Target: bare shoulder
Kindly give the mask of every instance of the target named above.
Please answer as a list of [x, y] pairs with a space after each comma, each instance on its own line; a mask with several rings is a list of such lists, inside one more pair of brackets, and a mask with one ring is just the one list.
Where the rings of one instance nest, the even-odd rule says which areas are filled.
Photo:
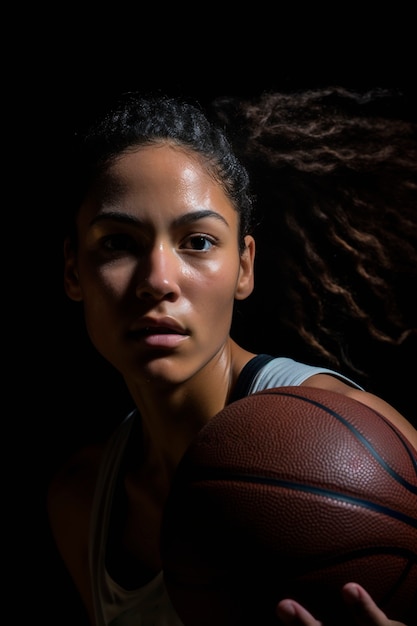
[[364, 404], [377, 411], [392, 422], [405, 436], [412, 445], [417, 449], [417, 431], [409, 421], [403, 416], [391, 405], [381, 398], [371, 393], [353, 387], [334, 376], [326, 374], [318, 374], [311, 377], [304, 382], [303, 386], [315, 387], [330, 390], [355, 399]]
[[55, 519], [62, 515], [63, 508], [68, 509], [66, 513], [72, 513], [76, 515], [78, 511], [86, 510], [90, 507], [103, 448], [103, 445], [90, 445], [79, 450], [72, 454], [60, 467], [51, 480], [48, 491], [48, 511]]
[[47, 497], [47, 507], [50, 526], [58, 550], [77, 588], [88, 611], [91, 616], [91, 595], [88, 574], [88, 550], [90, 515], [97, 474], [102, 454], [103, 446], [99, 445], [93, 445], [84, 448], [72, 455], [60, 468], [50, 482]]

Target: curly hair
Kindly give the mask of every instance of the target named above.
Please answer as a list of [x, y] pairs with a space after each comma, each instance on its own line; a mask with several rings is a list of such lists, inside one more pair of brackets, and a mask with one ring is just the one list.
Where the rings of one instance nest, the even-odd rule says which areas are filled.
[[167, 142], [190, 152], [203, 161], [211, 175], [221, 186], [239, 214], [239, 240], [241, 251], [244, 247], [244, 236], [252, 230], [253, 201], [249, 188], [249, 178], [246, 170], [236, 157], [226, 136], [218, 125], [210, 123], [197, 101], [190, 102], [185, 98], [165, 95], [145, 94], [138, 92], [125, 92], [118, 96], [100, 116], [82, 132], [75, 133], [73, 164], [69, 187], [70, 191], [64, 227], [64, 236], [69, 235], [76, 243], [76, 232], [74, 226], [74, 216], [90, 187], [102, 178], [110, 164], [124, 152], [157, 143]]
[[[361, 344], [361, 338], [369, 337], [376, 342], [398, 345], [417, 332], [417, 125], [406, 95], [384, 89], [369, 90], [361, 93], [337, 86], [282, 93], [269, 92], [253, 98], [219, 97], [212, 102], [213, 111], [233, 135], [236, 150], [249, 169], [261, 219], [257, 227], [257, 237], [260, 242], [257, 263], [256, 312], [253, 324], [256, 349], [291, 349], [295, 337], [314, 355], [349, 373], [366, 374], [352, 346]], [[269, 331], [265, 329], [264, 319], [269, 320]]]

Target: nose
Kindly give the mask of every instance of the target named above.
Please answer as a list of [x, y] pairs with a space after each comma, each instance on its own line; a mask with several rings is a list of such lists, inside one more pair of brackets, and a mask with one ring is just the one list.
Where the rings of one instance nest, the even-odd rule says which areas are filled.
[[178, 256], [167, 245], [161, 242], [154, 246], [149, 253], [145, 265], [141, 267], [139, 280], [136, 289], [136, 294], [138, 298], [153, 299], [167, 299], [173, 301], [178, 297], [180, 290], [178, 280], [180, 273]]

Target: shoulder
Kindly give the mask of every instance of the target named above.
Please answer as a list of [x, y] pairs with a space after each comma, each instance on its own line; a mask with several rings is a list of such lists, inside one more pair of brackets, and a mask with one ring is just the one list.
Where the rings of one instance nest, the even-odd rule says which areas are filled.
[[88, 574], [89, 570], [88, 563], [89, 529], [92, 504], [96, 481], [103, 450], [103, 445], [92, 445], [82, 449], [74, 454], [62, 465], [53, 477], [48, 487], [47, 500], [47, 510], [51, 531], [57, 548], [86, 606], [90, 607], [90, 586]]
[[58, 470], [52, 478], [48, 487], [47, 500], [48, 513], [52, 529], [55, 533], [65, 526], [70, 526], [74, 530], [74, 522], [77, 522], [76, 527], [81, 529], [82, 521], [88, 519], [93, 497], [98, 470], [103, 450], [103, 445], [90, 445], [74, 453]]
[[72, 454], [59, 468], [52, 478], [48, 491], [48, 506], [53, 506], [55, 501], [71, 497], [71, 501], [77, 500], [84, 501], [91, 496], [94, 490], [94, 486], [103, 451], [103, 444], [95, 444], [84, 447]]

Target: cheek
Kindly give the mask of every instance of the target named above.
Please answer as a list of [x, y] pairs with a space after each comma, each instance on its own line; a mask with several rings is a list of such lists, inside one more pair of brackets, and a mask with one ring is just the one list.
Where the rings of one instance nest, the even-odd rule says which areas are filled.
[[135, 265], [132, 263], [118, 264], [113, 265], [109, 264], [99, 266], [95, 265], [87, 266], [80, 279], [80, 283], [84, 297], [93, 300], [118, 300], [128, 293], [133, 281], [135, 272]]
[[194, 304], [195, 308], [208, 317], [214, 322], [221, 317], [225, 317], [229, 318], [233, 308], [236, 288], [239, 272], [239, 265], [232, 260], [229, 264], [219, 263], [212, 263], [204, 273], [197, 273], [192, 276], [188, 282], [189, 287], [190, 299]]
[[108, 327], [116, 328], [132, 285], [132, 273], [119, 266], [88, 267], [80, 277], [80, 284], [83, 295], [84, 310], [86, 326], [93, 341], [103, 333], [108, 334]]

